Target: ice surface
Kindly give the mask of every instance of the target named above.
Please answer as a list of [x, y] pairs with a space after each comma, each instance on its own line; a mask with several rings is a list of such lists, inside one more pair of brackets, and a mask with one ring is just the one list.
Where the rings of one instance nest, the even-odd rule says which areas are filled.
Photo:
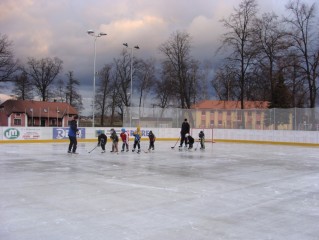
[[[67, 143], [11, 144], [0, 144], [0, 240], [67, 240], [72, 239], [91, 240], [164, 240], [267, 239], [287, 239], [291, 240], [318, 239], [319, 233], [319, 148], [285, 146], [220, 143], [206, 144], [206, 151], [179, 151], [177, 146], [172, 150], [175, 142], [162, 142], [156, 141], [154, 153], [147, 153], [143, 151], [139, 154], [130, 152], [115, 154], [110, 153], [110, 143], [106, 145], [107, 151], [102, 155], [100, 147], [89, 153], [96, 143], [80, 143], [78, 147], [78, 155], [67, 154]], [[147, 142], [142, 142], [143, 150], [147, 150]]]

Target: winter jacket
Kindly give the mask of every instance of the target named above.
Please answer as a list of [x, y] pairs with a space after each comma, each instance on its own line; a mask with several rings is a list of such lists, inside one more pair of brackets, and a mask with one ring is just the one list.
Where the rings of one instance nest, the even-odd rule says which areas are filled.
[[78, 131], [77, 125], [77, 121], [76, 120], [72, 120], [70, 123], [68, 134], [68, 136], [72, 137], [76, 137], [76, 135]]

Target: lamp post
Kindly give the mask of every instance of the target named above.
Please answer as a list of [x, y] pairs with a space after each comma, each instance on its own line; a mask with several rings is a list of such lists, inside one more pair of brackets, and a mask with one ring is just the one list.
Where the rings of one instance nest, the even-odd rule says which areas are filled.
[[[133, 88], [133, 75], [132, 77], [133, 71], [133, 51], [134, 47], [136, 49], [140, 49], [138, 45], [137, 45], [133, 47], [128, 47], [128, 43], [123, 43], [123, 44], [125, 47], [130, 49], [131, 50], [130, 67], [130, 78], [131, 82], [130, 91], [130, 107], [132, 107]], [[130, 111], [130, 127], [132, 127], [132, 119], [131, 108]]]
[[94, 60], [93, 65], [94, 69], [93, 78], [93, 112], [92, 127], [96, 126], [95, 125], [95, 85], [96, 69], [95, 70], [96, 64], [96, 41], [98, 37], [106, 36], [108, 34], [101, 32], [96, 35], [94, 31], [92, 30], [88, 30], [87, 32], [90, 36], [94, 37]]

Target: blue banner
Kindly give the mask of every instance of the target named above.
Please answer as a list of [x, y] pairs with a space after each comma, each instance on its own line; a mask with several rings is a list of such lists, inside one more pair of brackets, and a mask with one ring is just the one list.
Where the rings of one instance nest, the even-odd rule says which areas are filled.
[[[68, 136], [68, 132], [69, 128], [53, 128], [53, 139], [66, 139], [70, 138]], [[84, 139], [85, 137], [85, 128], [78, 128], [79, 132], [77, 136], [79, 138], [80, 138]]]

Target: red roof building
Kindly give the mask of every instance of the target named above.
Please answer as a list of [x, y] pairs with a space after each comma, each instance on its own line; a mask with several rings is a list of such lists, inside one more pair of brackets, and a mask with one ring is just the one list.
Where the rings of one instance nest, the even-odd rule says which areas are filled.
[[78, 111], [68, 103], [60, 102], [50, 102], [27, 100], [13, 100], [11, 99], [6, 101], [0, 105], [0, 126], [5, 126], [28, 127], [32, 126], [51, 127], [63, 127], [68, 126], [68, 123], [74, 115], [78, 115]]

